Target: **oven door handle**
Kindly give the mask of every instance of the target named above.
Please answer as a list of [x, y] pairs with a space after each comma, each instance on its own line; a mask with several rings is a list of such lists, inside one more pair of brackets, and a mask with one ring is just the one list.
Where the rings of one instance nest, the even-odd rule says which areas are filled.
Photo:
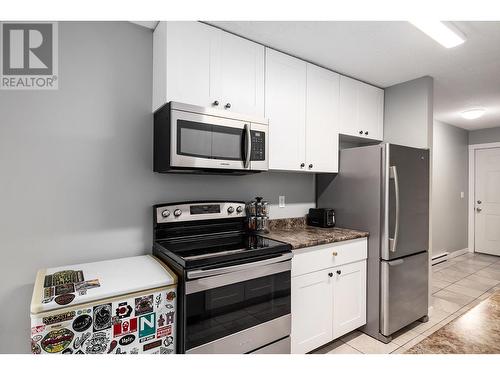
[[280, 256], [255, 262], [237, 265], [212, 269], [204, 269], [189, 271], [187, 273], [187, 279], [196, 279], [206, 277], [219, 275], [234, 272], [246, 270], [267, 265], [281, 262], [286, 261], [292, 259], [293, 255], [292, 253], [288, 253]]

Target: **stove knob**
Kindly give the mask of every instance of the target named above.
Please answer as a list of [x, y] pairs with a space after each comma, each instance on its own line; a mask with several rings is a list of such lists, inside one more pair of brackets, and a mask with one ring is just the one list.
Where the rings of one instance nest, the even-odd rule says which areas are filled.
[[162, 213], [162, 215], [164, 218], [168, 218], [166, 217], [170, 216], [170, 212], [169, 210], [164, 210]]
[[230, 206], [229, 206], [227, 210], [229, 214], [232, 214], [234, 211], [234, 207]]
[[241, 213], [243, 211], [243, 207], [242, 206], [238, 206], [236, 210], [238, 212], [236, 213]]
[[179, 217], [182, 213], [183, 212], [179, 209], [176, 209], [174, 212], [174, 216]]

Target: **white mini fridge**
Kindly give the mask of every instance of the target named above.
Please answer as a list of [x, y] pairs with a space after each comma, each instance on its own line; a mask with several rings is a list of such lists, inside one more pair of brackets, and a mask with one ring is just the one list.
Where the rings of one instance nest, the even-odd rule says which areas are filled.
[[176, 320], [177, 280], [176, 275], [155, 257], [149, 255], [139, 256], [98, 262], [66, 266], [39, 270], [36, 279], [31, 304], [31, 349], [33, 354], [137, 354], [141, 353], [162, 354], [175, 354], [176, 340]]

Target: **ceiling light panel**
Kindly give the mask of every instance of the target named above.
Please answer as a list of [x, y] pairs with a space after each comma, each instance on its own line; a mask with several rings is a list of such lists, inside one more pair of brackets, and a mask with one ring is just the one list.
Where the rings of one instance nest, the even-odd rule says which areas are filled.
[[461, 44], [465, 42], [466, 38], [464, 34], [451, 24], [440, 21], [430, 20], [422, 20], [418, 21], [411, 21], [409, 22], [430, 37], [442, 45], [447, 48], [452, 48]]

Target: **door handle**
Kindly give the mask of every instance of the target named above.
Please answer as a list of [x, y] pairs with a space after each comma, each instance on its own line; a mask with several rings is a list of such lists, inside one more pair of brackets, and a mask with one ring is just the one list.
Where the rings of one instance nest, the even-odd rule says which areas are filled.
[[394, 237], [389, 239], [389, 250], [392, 252], [396, 252], [398, 237], [399, 231], [400, 209], [400, 203], [399, 184], [398, 175], [396, 166], [391, 166], [389, 169], [389, 178], [394, 180], [395, 187], [394, 192], [395, 190], [395, 200], [396, 208], [395, 206], [396, 213], [394, 233]]
[[250, 126], [247, 124], [244, 125], [245, 137], [245, 151], [244, 168], [248, 168], [250, 163], [251, 155], [251, 137]]
[[195, 270], [187, 272], [188, 279], [197, 279], [205, 277], [227, 274], [228, 273], [246, 270], [254, 268], [258, 268], [265, 265], [269, 265], [286, 261], [292, 259], [293, 254], [286, 253], [274, 258], [257, 261], [250, 263], [243, 264], [218, 268], [214, 269], [205, 269]]
[[391, 266], [396, 266], [404, 263], [404, 260], [403, 259], [400, 259], [396, 260], [387, 262], [388, 265]]
[[482, 208], [478, 207], [477, 206], [476, 210], [478, 213], [482, 211]]

